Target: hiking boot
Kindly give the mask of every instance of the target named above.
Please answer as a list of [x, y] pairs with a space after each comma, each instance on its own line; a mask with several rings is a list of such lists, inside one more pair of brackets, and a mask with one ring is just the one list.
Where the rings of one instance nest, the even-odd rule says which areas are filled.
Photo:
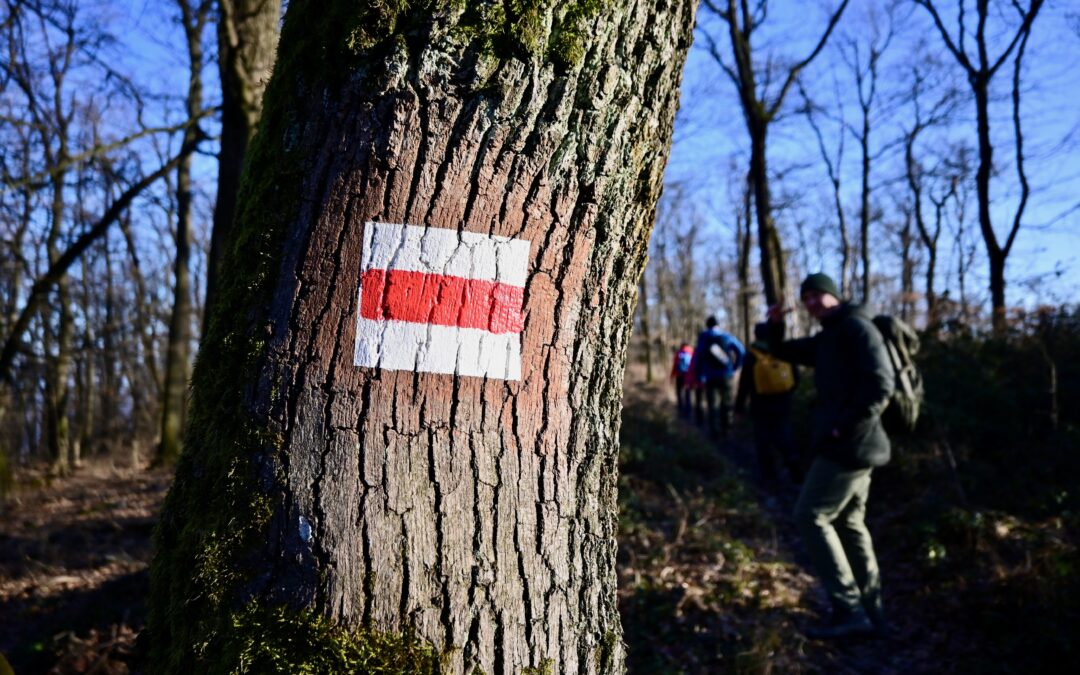
[[877, 635], [877, 630], [864, 611], [834, 611], [829, 621], [822, 625], [809, 628], [805, 631], [806, 637], [816, 640], [840, 640], [850, 638], [865, 637]]
[[892, 628], [885, 617], [883, 607], [879, 593], [863, 598], [862, 603], [866, 615], [874, 627], [876, 634], [880, 637], [888, 637], [892, 632]]
[[893, 631], [891, 625], [884, 616], [880, 609], [875, 610], [868, 610], [866, 614], [872, 625], [876, 636], [882, 638], [890, 637]]

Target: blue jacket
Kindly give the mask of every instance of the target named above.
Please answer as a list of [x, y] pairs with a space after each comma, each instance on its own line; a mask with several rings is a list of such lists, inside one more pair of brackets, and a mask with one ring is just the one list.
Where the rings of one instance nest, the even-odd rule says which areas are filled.
[[[698, 381], [705, 382], [717, 379], [725, 379], [730, 378], [742, 367], [746, 354], [744, 346], [733, 336], [716, 327], [702, 331], [699, 335], [692, 365], [692, 370]], [[709, 356], [709, 350], [715, 344], [719, 346], [727, 356], [727, 363], [723, 365], [717, 364], [713, 358]]]

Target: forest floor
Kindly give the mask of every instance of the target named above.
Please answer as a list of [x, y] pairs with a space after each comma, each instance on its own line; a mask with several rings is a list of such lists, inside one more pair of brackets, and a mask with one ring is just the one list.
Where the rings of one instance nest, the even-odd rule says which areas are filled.
[[631, 673], [766, 673], [893, 674], [950, 672], [940, 659], [950, 642], [970, 643], [958, 627], [944, 627], [935, 615], [933, 590], [889, 542], [889, 514], [877, 479], [872, 489], [868, 523], [876, 542], [886, 590], [891, 633], [887, 636], [833, 643], [809, 640], [802, 631], [827, 618], [828, 601], [813, 576], [790, 517], [799, 487], [789, 481], [764, 481], [760, 478], [747, 422], [737, 427], [729, 440], [712, 440], [691, 422], [676, 419], [674, 405], [658, 387], [628, 384], [624, 405], [621, 485], [620, 598]]
[[[1064, 639], [1016, 630], [1025, 612], [1042, 612], [1067, 637], [1076, 626], [1076, 603], [1051, 597], [1075, 592], [1076, 584], [1055, 586], [1055, 574], [1075, 580], [1076, 541], [1060, 521], [1029, 522], [995, 512], [975, 512], [976, 518], [928, 518], [949, 483], [925, 478], [944, 475], [938, 459], [911, 456], [875, 473], [868, 518], [880, 559], [892, 632], [889, 636], [837, 644], [806, 639], [804, 628], [824, 618], [827, 603], [807, 565], [790, 516], [798, 487], [759, 481], [747, 424], [739, 427], [730, 441], [711, 440], [691, 423], [677, 419], [667, 388], [628, 381], [624, 404], [620, 481], [619, 592], [630, 673], [809, 673], [886, 675], [895, 673], [1054, 672], [1024, 666], [1039, 664], [1040, 639]], [[170, 472], [90, 464], [72, 477], [50, 480], [43, 472], [20, 472], [18, 492], [0, 506], [0, 650], [18, 673], [137, 673], [136, 638], [145, 623], [152, 527], [171, 479]], [[1009, 659], [1028, 648], [1036, 650], [1035, 661]], [[1024, 618], [1039, 624], [1039, 613]]]

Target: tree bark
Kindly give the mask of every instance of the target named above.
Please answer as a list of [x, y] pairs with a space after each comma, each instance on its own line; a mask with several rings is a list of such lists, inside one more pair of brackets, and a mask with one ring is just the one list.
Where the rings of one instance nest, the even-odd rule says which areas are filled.
[[[184, 453], [157, 532], [149, 630], [155, 672], [185, 672], [206, 663], [225, 670], [273, 644], [297, 671], [303, 645], [281, 634], [313, 636], [325, 625], [390, 633], [409, 630], [433, 648], [447, 672], [620, 672], [624, 654], [615, 591], [616, 476], [622, 375], [635, 296], [669, 147], [680, 76], [693, 25], [692, 2], [631, 1], [618, 3], [563, 3], [520, 10], [517, 2], [455, 8], [358, 9], [353, 3], [291, 2], [240, 196], [236, 228], [193, 377], [193, 406]], [[520, 338], [520, 380], [354, 366], [365, 235], [372, 223], [418, 226], [430, 237], [498, 236], [529, 243]], [[395, 252], [420, 257], [406, 241]]]
[[[70, 384], [69, 379], [72, 362], [72, 349], [74, 337], [74, 321], [71, 310], [70, 279], [65, 273], [56, 280], [56, 331], [54, 336], [51, 327], [46, 326], [46, 383], [45, 392], [46, 414], [45, 419], [47, 445], [53, 471], [64, 475], [72, 468], [69, 459], [69, 446], [72, 441], [68, 411], [70, 396]], [[51, 207], [51, 225], [46, 245], [49, 264], [53, 266], [60, 257], [59, 242], [63, 225], [65, 208], [63, 192], [66, 172], [60, 172], [55, 176]], [[57, 156], [63, 158], [66, 154], [66, 129], [60, 132], [62, 136]], [[50, 342], [55, 344], [55, 354], [49, 347]]]
[[738, 231], [736, 235], [738, 244], [738, 272], [743, 344], [750, 345], [754, 338], [754, 330], [751, 315], [750, 257], [752, 241], [751, 185], [745, 184], [743, 191], [743, 206], [741, 216], [737, 216]]
[[215, 299], [221, 256], [228, 242], [234, 217], [241, 176], [248, 145], [255, 131], [262, 109], [262, 98], [273, 64], [278, 37], [278, 23], [281, 11], [281, 0], [218, 0], [219, 12], [217, 28], [218, 60], [222, 92], [219, 170], [207, 273], [206, 307]]
[[758, 227], [758, 237], [760, 256], [760, 267], [767, 304], [772, 305], [783, 301], [786, 287], [786, 265], [779, 234], [772, 216], [772, 204], [766, 162], [766, 147], [767, 123], [750, 125], [751, 147], [750, 174], [754, 192], [754, 204]]

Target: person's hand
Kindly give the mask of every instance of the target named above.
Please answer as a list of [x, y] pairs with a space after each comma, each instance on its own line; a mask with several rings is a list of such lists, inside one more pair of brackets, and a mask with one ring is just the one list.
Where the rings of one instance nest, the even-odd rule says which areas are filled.
[[768, 307], [766, 315], [768, 322], [778, 322], [782, 321], [784, 316], [792, 311], [792, 308], [786, 307], [781, 303], [777, 303]]

